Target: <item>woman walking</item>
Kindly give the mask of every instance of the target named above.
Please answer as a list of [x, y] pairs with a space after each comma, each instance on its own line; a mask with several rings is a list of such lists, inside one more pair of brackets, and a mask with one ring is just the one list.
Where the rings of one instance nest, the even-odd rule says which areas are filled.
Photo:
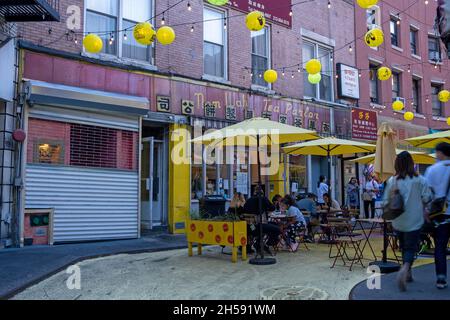
[[359, 185], [356, 178], [352, 177], [349, 182], [346, 189], [347, 197], [347, 206], [351, 209], [357, 209], [359, 206]]
[[424, 223], [424, 208], [426, 204], [430, 202], [432, 198], [432, 194], [424, 177], [420, 176], [414, 169], [414, 162], [409, 152], [405, 151], [397, 156], [395, 164], [396, 175], [388, 180], [384, 197], [384, 203], [388, 202], [390, 197], [391, 191], [398, 190], [403, 198], [404, 204], [404, 212], [397, 218], [391, 222], [398, 235], [402, 252], [403, 265], [397, 276], [397, 281], [400, 291], [406, 291], [406, 283], [413, 281], [411, 268], [418, 250], [421, 229]]

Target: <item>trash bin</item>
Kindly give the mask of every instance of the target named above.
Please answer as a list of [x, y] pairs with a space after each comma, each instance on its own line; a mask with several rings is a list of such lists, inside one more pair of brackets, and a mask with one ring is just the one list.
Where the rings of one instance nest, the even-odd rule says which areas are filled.
[[207, 216], [212, 217], [223, 215], [225, 214], [226, 200], [222, 195], [209, 195], [202, 198], [201, 202], [200, 209], [203, 216]]

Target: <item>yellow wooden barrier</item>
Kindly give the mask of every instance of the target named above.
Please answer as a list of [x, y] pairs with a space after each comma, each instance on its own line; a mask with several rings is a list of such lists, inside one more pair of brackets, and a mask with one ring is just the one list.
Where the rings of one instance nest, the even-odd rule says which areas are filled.
[[246, 261], [247, 257], [246, 244], [247, 246], [247, 223], [244, 221], [231, 222], [233, 221], [217, 221], [195, 220], [187, 220], [186, 225], [186, 232], [188, 244], [188, 252], [189, 256], [193, 256], [193, 243], [197, 243], [198, 247], [198, 255], [202, 255], [202, 245], [215, 245], [228, 246], [232, 247], [232, 262], [237, 262], [238, 248], [242, 246], [242, 260]]

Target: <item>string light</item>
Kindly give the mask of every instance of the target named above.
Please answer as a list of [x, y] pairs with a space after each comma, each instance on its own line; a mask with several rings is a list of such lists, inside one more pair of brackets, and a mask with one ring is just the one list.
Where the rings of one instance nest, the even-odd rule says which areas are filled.
[[187, 7], [188, 11], [192, 11], [192, 8], [190, 2], [188, 2]]
[[128, 37], [127, 38], [127, 33], [124, 33], [124, 41], [127, 41]]
[[293, 17], [291, 16], [293, 16], [292, 5], [290, 9], [289, 16]]
[[194, 31], [194, 25], [192, 25], [190, 31], [192, 34]]
[[331, 9], [331, 1], [329, 0], [328, 3], [327, 7], [329, 8], [327, 9]]
[[225, 17], [224, 19], [224, 30], [228, 29], [227, 28], [227, 22], [225, 21], [227, 21]]
[[353, 50], [352, 45], [350, 45], [349, 48], [349, 49], [350, 54]]
[[165, 25], [165, 19], [164, 12], [161, 20], [161, 25]]

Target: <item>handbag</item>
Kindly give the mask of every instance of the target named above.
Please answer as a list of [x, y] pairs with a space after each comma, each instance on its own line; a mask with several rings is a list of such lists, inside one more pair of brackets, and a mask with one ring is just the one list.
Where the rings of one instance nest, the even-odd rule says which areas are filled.
[[[371, 201], [373, 200], [373, 196], [372, 192], [367, 191], [367, 189], [363, 192], [362, 199], [363, 197], [363, 201]], [[372, 183], [372, 188], [373, 186], [373, 181]]]
[[401, 216], [404, 212], [404, 200], [397, 185], [397, 179], [394, 178], [395, 180], [394, 186], [391, 189], [389, 194], [387, 203], [384, 205], [382, 218], [385, 220], [392, 220], [396, 219]]
[[446, 217], [445, 216], [446, 211], [448, 206], [447, 202], [447, 198], [450, 191], [450, 181], [448, 181], [447, 184], [447, 190], [445, 195], [446, 196], [433, 199], [428, 205], [427, 210], [429, 213], [429, 217], [432, 222], [436, 224], [437, 223], [438, 224], [444, 221]]

